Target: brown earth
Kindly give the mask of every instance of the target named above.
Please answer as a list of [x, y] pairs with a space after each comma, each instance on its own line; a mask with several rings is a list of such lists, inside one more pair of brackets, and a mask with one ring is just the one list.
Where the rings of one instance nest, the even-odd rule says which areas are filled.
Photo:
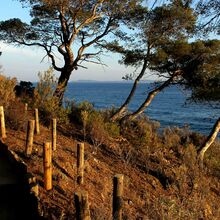
[[50, 140], [50, 129], [41, 126], [41, 135], [34, 137], [33, 155], [30, 159], [26, 158], [24, 154], [26, 135], [24, 132], [11, 130], [7, 130], [7, 139], [6, 144], [27, 163], [28, 170], [36, 176], [39, 183], [39, 193], [41, 209], [49, 219], [62, 219], [61, 217], [70, 219], [74, 219], [75, 211], [73, 199], [74, 192], [81, 190], [88, 190], [89, 196], [91, 215], [96, 217], [96, 219], [110, 219], [112, 203], [112, 179], [115, 174], [124, 174], [125, 181], [124, 196], [125, 206], [124, 211], [128, 216], [143, 217], [147, 214], [144, 208], [146, 194], [151, 194], [151, 198], [154, 199], [155, 189], [156, 186], [158, 191], [164, 191], [157, 179], [147, 174], [135, 167], [121, 160], [121, 159], [115, 150], [115, 146], [113, 144], [109, 150], [98, 150], [94, 153], [91, 145], [85, 143], [85, 177], [84, 184], [80, 187], [76, 182], [77, 173], [76, 164], [76, 147], [77, 141], [71, 138], [61, 135], [58, 131], [57, 144], [57, 151], [53, 153], [53, 189], [49, 192], [45, 191], [43, 187], [43, 160], [42, 156], [43, 150], [43, 143], [48, 140]]
[[[134, 161], [127, 159], [121, 155], [122, 147], [129, 148], [129, 143], [123, 138], [109, 142], [109, 146], [102, 146], [97, 148], [85, 142], [85, 175], [84, 184], [79, 186], [76, 181], [77, 174], [76, 163], [76, 145], [78, 141], [72, 137], [70, 132], [68, 136], [61, 133], [62, 129], [58, 131], [57, 144], [57, 150], [53, 154], [53, 189], [48, 192], [43, 187], [43, 160], [42, 156], [43, 150], [43, 143], [51, 139], [51, 133], [48, 127], [41, 126], [41, 134], [34, 137], [33, 152], [31, 158], [26, 158], [24, 154], [25, 146], [26, 132], [7, 129], [7, 138], [6, 143], [10, 149], [19, 155], [26, 163], [29, 171], [35, 175], [39, 184], [39, 206], [40, 214], [49, 219], [75, 219], [74, 193], [80, 190], [84, 190], [88, 192], [90, 205], [91, 217], [98, 220], [107, 219], [111, 219], [112, 206], [113, 176], [116, 174], [124, 174], [124, 199], [123, 219], [203, 219], [218, 219], [219, 214], [218, 205], [220, 202], [219, 192], [220, 186], [219, 181], [216, 177], [211, 178], [207, 176], [204, 177], [208, 183], [212, 182], [212, 190], [208, 189], [208, 195], [205, 201], [201, 198], [199, 192], [187, 193], [190, 188], [188, 185], [183, 189], [185, 197], [176, 194], [173, 188], [169, 187], [169, 182], [175, 182], [175, 176], [172, 172], [171, 160], [177, 167], [181, 167], [180, 161], [171, 153], [169, 157], [164, 156], [164, 161], [158, 161], [158, 157], [151, 155], [150, 161], [142, 162], [147, 159], [140, 156]], [[205, 217], [200, 218], [194, 213], [199, 208], [200, 202], [203, 208], [201, 211]], [[168, 216], [172, 211], [172, 216], [177, 216], [176, 218]], [[186, 213], [182, 214], [177, 212], [182, 212], [187, 209]], [[164, 167], [158, 168], [162, 163]], [[160, 169], [166, 170], [159, 173]], [[187, 185], [187, 181], [182, 183]], [[196, 202], [195, 198], [199, 199]]]

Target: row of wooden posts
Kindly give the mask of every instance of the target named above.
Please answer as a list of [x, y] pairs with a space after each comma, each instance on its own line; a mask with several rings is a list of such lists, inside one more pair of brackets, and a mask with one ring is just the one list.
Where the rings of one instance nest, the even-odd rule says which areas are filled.
[[[43, 156], [44, 178], [44, 188], [48, 191], [52, 189], [52, 153], [56, 150], [56, 146], [57, 132], [56, 127], [57, 123], [55, 118], [51, 120], [51, 142], [45, 142], [43, 146]], [[124, 176], [120, 174], [116, 174], [113, 179], [113, 202], [112, 215], [114, 220], [122, 220], [122, 216], [123, 198], [122, 200], [123, 192], [123, 182]], [[74, 199], [76, 208], [76, 212], [77, 220], [91, 220], [90, 214], [88, 198], [88, 192], [84, 191], [81, 191], [74, 194]], [[39, 117], [38, 113], [38, 109], [35, 109], [35, 120], [28, 120], [26, 142], [25, 155], [31, 158], [34, 135], [34, 133], [38, 135], [40, 134]], [[80, 185], [84, 183], [84, 143], [77, 143], [77, 183]], [[3, 106], [0, 106], [0, 118], [1, 132], [1, 136], [3, 140], [7, 137], [6, 134], [4, 112]], [[25, 113], [28, 109], [28, 104], [25, 104]]]
[[[122, 174], [118, 174], [114, 176], [113, 181], [113, 207], [112, 211], [113, 217], [114, 220], [122, 220], [122, 216], [123, 200], [122, 198], [123, 194], [123, 183], [124, 177]], [[81, 191], [74, 194], [75, 205], [76, 207], [76, 212], [77, 220], [89, 220], [91, 219], [90, 214], [88, 198], [88, 192], [84, 191]], [[84, 143], [78, 143], [77, 146], [77, 183], [79, 184], [83, 184], [84, 182]]]

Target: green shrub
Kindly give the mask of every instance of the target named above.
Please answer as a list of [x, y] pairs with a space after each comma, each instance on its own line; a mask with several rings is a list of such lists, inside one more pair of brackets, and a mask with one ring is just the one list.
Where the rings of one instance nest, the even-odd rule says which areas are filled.
[[106, 130], [105, 129], [105, 125], [104, 120], [102, 116], [99, 112], [95, 111], [94, 111], [89, 114], [88, 125], [87, 132], [89, 136], [89, 137], [92, 141], [94, 146], [97, 147], [98, 147], [104, 144], [108, 144], [109, 138], [109, 136]]
[[104, 127], [105, 129], [112, 138], [117, 138], [120, 134], [120, 128], [118, 124], [116, 123], [110, 122], [106, 122], [104, 125]]
[[68, 103], [71, 113], [70, 111], [70, 118], [71, 122], [76, 123], [82, 126], [85, 120], [82, 112], [88, 112], [86, 113], [91, 114], [94, 110], [95, 112], [93, 105], [87, 101], [84, 101], [78, 104], [77, 104], [73, 101]]
[[158, 122], [150, 121], [148, 118], [144, 117], [142, 118], [137, 119], [139, 120], [131, 121], [127, 121], [123, 126], [121, 129], [121, 132], [124, 137], [134, 146], [140, 149], [145, 148], [143, 147], [154, 145], [154, 148], [158, 143], [158, 139], [157, 130], [159, 127], [160, 126]]
[[64, 107], [60, 106], [59, 105], [59, 101], [57, 97], [53, 96], [56, 87], [57, 81], [54, 74], [53, 73], [53, 68], [49, 68], [49, 69], [43, 72], [39, 72], [38, 77], [39, 75], [39, 82], [38, 82], [34, 92], [34, 106], [39, 109], [39, 110], [41, 114], [41, 118], [47, 125], [50, 121], [50, 119], [56, 117], [58, 121], [60, 124], [67, 123], [69, 122], [68, 118], [69, 112], [69, 108], [65, 109]]
[[76, 123], [81, 129], [83, 133], [84, 139], [88, 139], [92, 141], [94, 146], [99, 146], [103, 144], [107, 144], [109, 142], [110, 138], [115, 138], [119, 136], [120, 134], [120, 129], [118, 124], [113, 122], [110, 122], [106, 116], [106, 114], [107, 110], [103, 111], [101, 111], [95, 110], [93, 105], [87, 101], [84, 101], [76, 105], [74, 102], [67, 104], [70, 106], [71, 110], [70, 116], [71, 120], [72, 123]]

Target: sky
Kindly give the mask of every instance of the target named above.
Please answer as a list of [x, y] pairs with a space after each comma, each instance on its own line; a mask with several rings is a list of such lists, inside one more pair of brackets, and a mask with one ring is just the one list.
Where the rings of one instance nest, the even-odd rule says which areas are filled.
[[[2, 66], [3, 74], [10, 77], [16, 77], [18, 80], [31, 81], [33, 82], [38, 80], [38, 72], [47, 70], [51, 64], [48, 59], [41, 60], [45, 55], [44, 51], [40, 48], [26, 47], [17, 47], [5, 44], [0, 41], [0, 51], [2, 51], [2, 56], [0, 56], [0, 65]], [[72, 73], [70, 80], [74, 81], [81, 80], [87, 80], [110, 81], [120, 81], [124, 75], [128, 73], [132, 73], [133, 70], [118, 64], [119, 56], [111, 54], [107, 54], [104, 56], [105, 62], [108, 66], [95, 65], [95, 64], [86, 65], [89, 69], [79, 69]], [[27, 22], [31, 20], [29, 13], [27, 9], [22, 7], [20, 2], [15, 0], [0, 0], [0, 21], [6, 20], [12, 18], [19, 18], [23, 21]], [[58, 77], [60, 73], [56, 72], [55, 73]]]
[[[0, 51], [2, 51], [2, 56], [0, 56], [0, 64], [2, 67], [1, 72], [3, 72], [5, 76], [16, 77], [18, 80], [31, 81], [33, 82], [38, 80], [38, 72], [47, 70], [51, 64], [48, 59], [41, 60], [45, 56], [45, 52], [41, 48], [26, 47], [17, 47], [0, 42]], [[87, 80], [110, 81], [121, 81], [124, 75], [132, 73], [135, 69], [127, 68], [122, 65], [118, 64], [119, 55], [108, 53], [103, 57], [105, 62], [103, 62], [109, 66], [104, 66], [93, 64], [87, 64], [88, 69], [80, 68], [72, 73], [70, 80], [74, 81], [81, 80]], [[23, 21], [28, 22], [31, 20], [28, 9], [22, 7], [21, 3], [17, 0], [0, 0], [0, 21], [6, 20], [12, 18], [19, 18]], [[156, 77], [149, 74], [148, 73], [144, 80], [149, 80], [156, 79]], [[56, 72], [55, 73], [58, 77], [60, 73]]]

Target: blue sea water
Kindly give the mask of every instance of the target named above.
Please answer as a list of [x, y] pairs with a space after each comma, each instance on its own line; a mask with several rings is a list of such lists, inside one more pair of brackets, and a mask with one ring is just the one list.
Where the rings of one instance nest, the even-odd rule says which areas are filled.
[[[145, 112], [148, 117], [153, 120], [159, 121], [162, 128], [169, 126], [179, 126], [177, 127], [189, 126], [191, 130], [205, 134], [209, 134], [215, 122], [220, 114], [220, 106], [208, 104], [192, 103], [187, 102], [187, 99], [190, 95], [190, 91], [182, 90], [176, 86], [172, 86], [167, 88], [162, 92], [157, 95]], [[86, 100], [94, 104], [94, 107], [98, 109], [102, 109], [114, 106], [115, 107], [119, 107], [125, 100], [132, 86], [132, 83], [114, 82], [70, 82], [65, 95], [66, 98], [71, 99], [78, 103]], [[135, 95], [129, 106], [129, 110], [133, 111], [144, 101], [147, 96], [148, 92], [152, 88], [152, 84], [148, 83], [140, 83]]]

